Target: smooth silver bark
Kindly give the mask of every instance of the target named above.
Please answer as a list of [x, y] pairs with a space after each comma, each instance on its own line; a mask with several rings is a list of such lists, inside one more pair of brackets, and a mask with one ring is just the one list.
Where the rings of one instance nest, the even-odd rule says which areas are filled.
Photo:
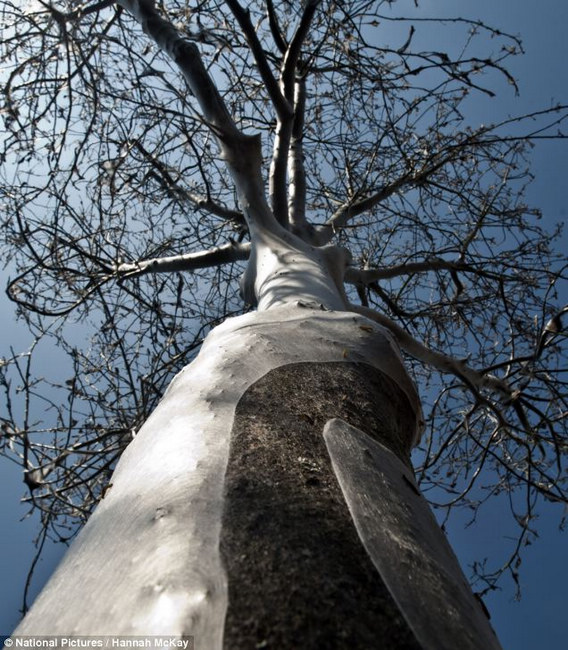
[[219, 553], [224, 477], [236, 404], [249, 386], [272, 369], [295, 362], [362, 362], [376, 367], [397, 383], [406, 394], [416, 413], [419, 409], [418, 398], [389, 332], [354, 313], [325, 311], [299, 303], [227, 320], [209, 334], [197, 359], [174, 379], [162, 401], [122, 456], [106, 494], [15, 634], [53, 634], [194, 635], [203, 650], [221, 649], [228, 588]]
[[410, 469], [387, 448], [360, 430], [338, 419], [328, 421], [323, 434], [334, 468], [360, 537], [372, 560], [418, 640], [425, 650], [497, 650], [501, 647], [480, 605], [476, 600], [453, 552], [424, 498], [420, 493]]

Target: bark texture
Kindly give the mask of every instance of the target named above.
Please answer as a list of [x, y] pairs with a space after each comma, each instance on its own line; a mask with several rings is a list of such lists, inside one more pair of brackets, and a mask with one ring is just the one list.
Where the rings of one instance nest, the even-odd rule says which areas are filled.
[[[359, 391], [374, 367], [394, 382], [408, 399], [411, 424], [407, 435], [416, 437], [419, 401], [391, 337], [379, 326], [354, 313], [326, 311], [300, 302], [262, 312], [254, 312], [225, 321], [208, 335], [197, 358], [174, 379], [157, 408], [122, 455], [106, 493], [15, 634], [56, 635], [194, 635], [197, 650], [221, 650], [228, 599], [227, 575], [219, 550], [226, 486], [225, 480], [236, 408], [249, 389], [274, 369], [292, 364], [361, 364], [365, 371], [357, 382], [345, 376], [336, 382], [340, 396]], [[298, 391], [310, 396], [308, 388], [296, 382], [284, 391], [270, 392], [269, 413], [275, 403], [291, 400]], [[325, 420], [342, 414], [325, 407], [316, 426], [320, 443]], [[363, 411], [364, 400], [354, 398], [352, 412]]]
[[361, 543], [330, 462], [323, 436], [324, 424], [331, 418], [340, 417], [391, 449], [408, 464], [415, 426], [415, 414], [405, 393], [381, 371], [363, 363], [299, 363], [274, 369], [250, 387], [240, 400], [236, 410], [226, 480], [225, 507], [221, 537], [221, 550], [228, 577], [229, 593], [224, 645], [227, 650], [261, 647], [284, 649], [355, 649], [388, 648], [392, 650], [420, 648]]

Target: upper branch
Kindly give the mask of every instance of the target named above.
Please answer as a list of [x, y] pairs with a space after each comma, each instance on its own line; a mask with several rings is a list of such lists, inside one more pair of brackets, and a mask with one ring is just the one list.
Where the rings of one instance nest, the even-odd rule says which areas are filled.
[[[467, 155], [480, 156], [485, 149], [502, 144], [511, 145], [541, 138], [566, 138], [565, 134], [559, 131], [553, 134], [552, 129], [557, 128], [567, 119], [566, 106], [558, 105], [552, 108], [517, 117], [513, 117], [491, 125], [484, 125], [473, 131], [459, 133], [434, 151], [422, 162], [405, 157], [406, 169], [402, 169], [399, 176], [378, 189], [362, 186], [354, 188], [350, 198], [341, 204], [324, 225], [318, 227], [318, 244], [327, 244], [332, 240], [335, 233], [345, 227], [357, 216], [372, 209], [398, 192], [411, 188], [432, 184], [437, 173]], [[499, 133], [502, 129], [543, 118], [549, 115], [555, 118], [545, 124], [540, 124], [537, 128], [519, 135], [508, 135]]]
[[160, 16], [152, 0], [118, 0], [119, 4], [129, 11], [142, 26], [145, 33], [152, 38], [157, 45], [172, 58], [183, 74], [202, 111], [207, 124], [216, 138], [237, 190], [242, 208], [250, 227], [274, 229], [277, 225], [266, 201], [262, 173], [262, 156], [259, 136], [247, 136], [238, 129], [212, 79], [203, 63], [197, 46], [183, 37], [171, 23]]
[[204, 66], [197, 46], [183, 37], [171, 23], [160, 16], [156, 8], [153, 0], [118, 0], [119, 4], [129, 11], [142, 26], [145, 33], [153, 39], [155, 43], [175, 61], [185, 78], [193, 94], [196, 98], [203, 112], [205, 118], [219, 140], [224, 141], [228, 138], [234, 139], [244, 137], [237, 128], [222, 99], [215, 85]]
[[244, 9], [237, 0], [226, 0], [226, 4], [228, 5], [240, 26], [248, 43], [257, 65], [259, 72], [274, 106], [278, 117], [282, 119], [291, 114], [292, 110], [291, 106], [280, 90], [278, 83], [271, 70], [261, 44], [257, 36], [254, 26], [251, 21], [249, 11]]
[[204, 196], [181, 187], [171, 175], [166, 165], [161, 162], [156, 156], [146, 149], [140, 140], [135, 140], [133, 145], [144, 157], [151, 165], [154, 171], [150, 172], [147, 177], [153, 176], [168, 192], [175, 193], [175, 195], [192, 203], [196, 209], [202, 210], [238, 225], [245, 225], [245, 219], [243, 214], [239, 211], [228, 207], [214, 200], [208, 195]]
[[427, 163], [417, 170], [412, 168], [394, 181], [387, 184], [366, 198], [359, 200], [350, 199], [335, 212], [324, 226], [320, 227], [318, 241], [323, 244], [329, 242], [337, 231], [345, 226], [355, 217], [371, 209], [405, 187], [417, 186], [428, 181], [431, 176], [441, 168], [455, 160], [466, 148], [479, 144], [479, 132], [469, 137], [466, 141], [453, 145], [432, 155]]
[[[329, 243], [337, 231], [344, 227], [353, 219], [357, 216], [371, 209], [394, 194], [405, 186], [417, 183], [419, 180], [415, 174], [405, 174], [395, 181], [383, 187], [379, 190], [368, 197], [357, 201], [350, 200], [345, 203], [338, 209], [335, 212], [326, 223], [318, 228], [318, 243], [321, 245]], [[419, 176], [424, 178], [428, 175], [425, 172]]]
[[[300, 171], [299, 161], [302, 156], [303, 116], [305, 104], [305, 82], [297, 79], [297, 68], [302, 46], [305, 40], [317, 8], [322, 0], [310, 0], [306, 5], [297, 29], [286, 51], [282, 65], [280, 82], [286, 102], [294, 108], [286, 114], [279, 114], [270, 172], [270, 194], [273, 211], [279, 223], [288, 226], [290, 215], [288, 205], [290, 200], [295, 207], [304, 202], [305, 186], [302, 190], [303, 178]], [[292, 214], [303, 220], [302, 212], [294, 210]], [[287, 184], [289, 179], [292, 183], [289, 198]], [[291, 162], [293, 170], [289, 164], [290, 154], [295, 160]], [[294, 168], [299, 173], [294, 177]]]
[[284, 91], [284, 95], [288, 101], [292, 101], [294, 96], [294, 85], [297, 65], [303, 45], [310, 28], [313, 18], [318, 7], [321, 3], [321, 0], [309, 0], [305, 4], [304, 12], [297, 29], [288, 47], [284, 58], [281, 75], [281, 81]]
[[303, 146], [305, 101], [305, 79], [297, 79], [294, 106], [294, 121], [291, 138], [288, 168], [290, 181], [289, 212], [289, 221], [294, 231], [300, 233], [306, 225], [306, 213], [305, 209], [306, 197], [306, 183]]
[[267, 0], [267, 13], [271, 32], [275, 43], [280, 52], [285, 53], [288, 47], [283, 35], [280, 29], [272, 0]]
[[116, 3], [115, 0], [101, 0], [92, 5], [81, 5], [71, 12], [64, 14], [60, 12], [53, 7], [47, 5], [43, 2], [40, 3], [48, 7], [53, 16], [57, 19], [59, 18], [65, 21], [72, 21], [92, 13], [100, 11]]

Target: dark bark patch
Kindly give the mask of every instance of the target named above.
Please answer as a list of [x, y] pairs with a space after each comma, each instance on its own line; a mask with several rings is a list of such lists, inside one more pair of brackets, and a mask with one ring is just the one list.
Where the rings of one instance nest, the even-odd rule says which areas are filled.
[[249, 388], [237, 406], [226, 483], [226, 502], [220, 546], [229, 580], [229, 604], [226, 622], [224, 647], [228, 650], [246, 650], [263, 647], [281, 650], [376, 650], [416, 650], [420, 648], [360, 542], [332, 468], [322, 435], [326, 420], [339, 417], [379, 440], [407, 461], [415, 418], [406, 396], [388, 377], [369, 365], [341, 363], [305, 363], [285, 366], [270, 372]]

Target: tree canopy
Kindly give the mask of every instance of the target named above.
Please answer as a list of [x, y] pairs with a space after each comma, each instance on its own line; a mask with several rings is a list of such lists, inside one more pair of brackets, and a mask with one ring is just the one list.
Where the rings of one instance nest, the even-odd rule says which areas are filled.
[[[533, 522], [539, 500], [567, 503], [566, 352], [558, 287], [566, 280], [567, 256], [555, 246], [560, 232], [541, 228], [540, 212], [525, 203], [532, 140], [561, 137], [568, 107], [561, 105], [479, 126], [468, 117], [474, 96], [493, 96], [503, 80], [516, 89], [506, 63], [523, 50], [519, 38], [465, 17], [436, 21], [406, 8], [404, 1], [258, 0], [241, 5], [237, 0], [128, 0], [95, 2], [6, 0], [1, 8], [4, 37], [1, 46], [4, 132], [0, 136], [2, 210], [0, 237], [11, 274], [8, 294], [37, 341], [31, 351], [4, 359], [0, 370], [5, 395], [0, 450], [23, 466], [31, 506], [41, 511], [45, 534], [66, 540], [102, 497], [117, 458], [154, 407], [174, 373], [191, 360], [208, 330], [228, 316], [251, 308], [252, 295], [238, 288], [251, 248], [246, 206], [238, 197], [222, 143], [231, 129], [246, 142], [260, 142], [260, 167], [271, 212], [281, 225], [311, 246], [340, 245], [350, 252], [345, 291], [350, 303], [391, 330], [404, 350], [423, 401], [425, 426], [414, 464], [423, 490], [445, 513], [460, 505], [477, 513], [488, 498], [505, 494], [518, 527], [518, 545], [503, 565], [479, 569], [479, 579], [490, 589], [504, 569], [515, 574], [519, 551], [534, 533]], [[51, 341], [66, 360], [52, 379], [35, 375], [33, 348]], [[453, 51], [438, 51], [432, 27], [462, 35]]]

